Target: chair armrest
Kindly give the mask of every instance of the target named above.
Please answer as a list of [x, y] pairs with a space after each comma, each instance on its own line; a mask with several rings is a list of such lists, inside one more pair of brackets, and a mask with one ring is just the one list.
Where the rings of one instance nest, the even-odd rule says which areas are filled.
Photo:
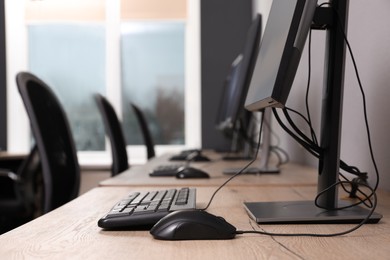
[[0, 177], [7, 177], [16, 182], [19, 182], [21, 179], [18, 175], [11, 171], [6, 169], [1, 169], [0, 167]]

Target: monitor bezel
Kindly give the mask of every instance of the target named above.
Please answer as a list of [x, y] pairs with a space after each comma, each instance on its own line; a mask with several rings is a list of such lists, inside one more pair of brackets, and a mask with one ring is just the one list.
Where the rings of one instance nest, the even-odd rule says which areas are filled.
[[[219, 111], [216, 124], [217, 129], [223, 131], [230, 131], [234, 130], [239, 122], [240, 118], [244, 117], [245, 122], [248, 117], [248, 112], [244, 108], [245, 101], [250, 82], [250, 73], [246, 73], [249, 71], [253, 71], [256, 59], [252, 58], [257, 56], [261, 36], [262, 26], [262, 17], [260, 14], [256, 14], [248, 30], [243, 51], [232, 64], [233, 66], [237, 61], [239, 64], [238, 78], [235, 85], [228, 86], [236, 89], [236, 94], [234, 100], [226, 100], [224, 96], [222, 96], [221, 102], [225, 102], [229, 103], [229, 106], [234, 106], [228, 110], [230, 111]], [[224, 117], [220, 115], [224, 113]], [[240, 126], [245, 128], [247, 126]], [[220, 105], [221, 108], [224, 105]]]
[[[275, 0], [272, 4], [267, 24], [278, 20], [284, 10], [278, 5], [291, 4], [295, 1], [295, 6], [288, 24], [289, 26], [287, 35], [283, 40], [283, 49], [280, 57], [280, 61], [275, 63], [276, 68], [262, 67], [265, 65], [262, 61], [268, 57], [269, 53], [262, 48], [262, 45], [279, 46], [276, 42], [280, 40], [273, 35], [268, 26], [265, 28], [255, 65], [251, 74], [251, 80], [245, 102], [245, 108], [250, 111], [258, 111], [268, 107], [284, 107], [288, 97], [299, 63], [300, 59], [316, 8], [317, 4], [317, 0]], [[275, 77], [269, 78], [271, 74]], [[271, 68], [272, 73], [269, 72]]]

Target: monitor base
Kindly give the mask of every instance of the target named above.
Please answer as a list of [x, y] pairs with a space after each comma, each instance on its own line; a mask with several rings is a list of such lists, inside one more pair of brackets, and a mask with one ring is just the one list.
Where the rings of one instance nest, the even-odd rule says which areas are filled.
[[[369, 214], [370, 210], [358, 206], [341, 210], [326, 210], [316, 207], [313, 201], [288, 201], [286, 202], [250, 202], [244, 203], [245, 208], [252, 219], [261, 224], [350, 224], [362, 222]], [[378, 223], [382, 216], [382, 215], [374, 212], [366, 223]]]
[[[263, 168], [251, 167], [246, 169], [241, 173], [244, 174], [276, 174], [280, 173], [280, 172], [279, 168], [275, 167], [265, 167]], [[238, 172], [242, 170], [242, 168], [229, 168], [223, 170], [223, 174], [229, 175], [233, 175], [238, 173]]]
[[227, 155], [222, 157], [222, 160], [226, 161], [230, 161], [247, 160], [252, 160], [253, 158], [249, 156], [241, 155], [243, 156], [237, 155]]

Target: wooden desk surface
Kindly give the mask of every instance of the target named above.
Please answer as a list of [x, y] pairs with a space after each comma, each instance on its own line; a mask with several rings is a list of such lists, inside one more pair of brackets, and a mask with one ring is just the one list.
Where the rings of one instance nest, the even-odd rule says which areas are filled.
[[[195, 162], [191, 163], [191, 167], [199, 168], [209, 173], [210, 179], [178, 179], [174, 177], [150, 177], [149, 174], [154, 168], [160, 165], [175, 164], [179, 163], [167, 160], [171, 155], [166, 155], [150, 160], [147, 164], [140, 166], [133, 166], [128, 170], [112, 178], [100, 182], [99, 186], [165, 186], [169, 185], [190, 186], [219, 186], [232, 175], [223, 174], [223, 169], [237, 168], [239, 169], [245, 166], [249, 161], [225, 161], [219, 158], [222, 156], [212, 153], [213, 162]], [[289, 163], [281, 166], [281, 172], [276, 174], [244, 174], [235, 178], [227, 185], [244, 186], [263, 186], [267, 185], [279, 186], [302, 185], [316, 185], [318, 175], [315, 168]]]
[[[194, 241], [162, 241], [156, 240], [146, 231], [103, 231], [97, 225], [98, 219], [106, 213], [111, 207], [116, 202], [130, 191], [135, 189], [140, 190], [145, 188], [113, 187], [99, 187], [85, 194], [73, 201], [27, 224], [0, 236], [1, 259], [21, 258], [32, 259], [246, 259], [374, 259], [389, 259], [390, 251], [390, 217], [390, 193], [380, 193], [380, 204], [377, 211], [384, 214], [384, 218], [377, 224], [367, 224], [351, 234], [338, 237], [326, 238], [302, 237], [274, 237], [253, 234], [239, 235], [234, 240]], [[298, 200], [312, 199], [316, 188], [311, 186], [289, 187], [229, 187], [222, 189], [208, 211], [213, 214], [222, 216], [239, 230], [262, 230], [287, 233], [295, 232], [326, 233], [337, 232], [351, 228], [353, 225], [265, 225], [259, 226], [250, 219], [241, 204], [245, 201], [265, 201]], [[209, 187], [199, 187], [197, 191], [198, 206], [205, 206], [215, 188]]]
[[0, 151], [0, 161], [11, 160], [24, 160], [22, 159], [26, 158], [27, 154], [19, 153], [11, 153], [7, 151]]

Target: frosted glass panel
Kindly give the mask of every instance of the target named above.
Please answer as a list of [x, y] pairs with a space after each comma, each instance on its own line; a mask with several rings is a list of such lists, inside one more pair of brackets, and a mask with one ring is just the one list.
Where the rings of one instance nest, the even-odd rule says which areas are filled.
[[70, 121], [71, 126], [76, 144], [78, 150], [103, 150], [105, 146], [104, 143], [104, 130], [102, 121], [92, 97], [93, 93], [98, 92], [104, 93], [105, 85], [105, 31], [104, 26], [95, 25], [73, 24], [41, 24], [31, 25], [28, 27], [29, 57], [29, 70], [48, 84], [54, 91], [62, 103]]
[[143, 143], [137, 123], [129, 104], [133, 102], [141, 108], [146, 115], [149, 126], [152, 132], [153, 139], [156, 144], [184, 144], [184, 50], [184, 36], [185, 26], [184, 22], [128, 22], [122, 24], [121, 53], [123, 117], [126, 138], [129, 144], [139, 144]]

